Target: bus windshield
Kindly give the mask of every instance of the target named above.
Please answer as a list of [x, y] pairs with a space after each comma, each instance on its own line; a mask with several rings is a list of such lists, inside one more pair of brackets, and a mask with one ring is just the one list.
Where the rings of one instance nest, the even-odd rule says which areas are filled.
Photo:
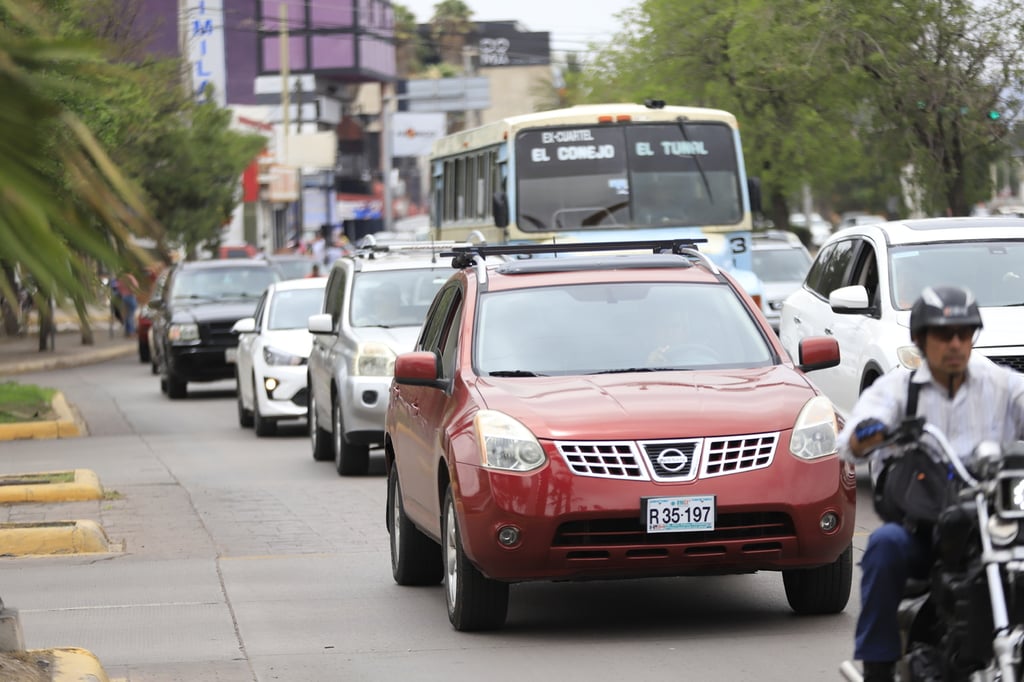
[[523, 233], [595, 228], [739, 225], [744, 218], [739, 159], [730, 126], [716, 122], [680, 122], [669, 122], [539, 128], [521, 131], [515, 139], [517, 212], [515, 219]]

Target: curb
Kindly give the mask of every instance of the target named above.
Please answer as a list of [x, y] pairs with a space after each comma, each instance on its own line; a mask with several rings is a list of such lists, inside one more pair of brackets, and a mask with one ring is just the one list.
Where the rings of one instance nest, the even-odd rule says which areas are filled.
[[57, 415], [57, 419], [31, 422], [22, 422], [7, 424], [0, 424], [0, 441], [15, 440], [49, 439], [79, 437], [87, 434], [86, 426], [68, 402], [63, 394], [59, 391], [54, 394], [51, 404]]
[[98, 500], [103, 498], [104, 493], [97, 475], [90, 469], [75, 469], [73, 482], [51, 483], [42, 480], [49, 475], [69, 473], [61, 471], [5, 475], [0, 476], [0, 504], [35, 502], [49, 503], [54, 502]]
[[87, 353], [55, 358], [43, 358], [13, 363], [4, 367], [4, 376], [9, 375], [69, 368], [100, 362], [129, 355], [138, 351], [135, 344], [125, 343], [125, 344], [97, 350]]
[[54, 655], [54, 668], [50, 678], [55, 681], [82, 682], [109, 682], [109, 678], [99, 661], [93, 653], [87, 650], [79, 648], [64, 648], [51, 650]]
[[27, 523], [0, 523], [0, 545], [3, 549], [3, 557], [92, 553], [110, 553], [109, 540], [101, 525], [91, 520]]

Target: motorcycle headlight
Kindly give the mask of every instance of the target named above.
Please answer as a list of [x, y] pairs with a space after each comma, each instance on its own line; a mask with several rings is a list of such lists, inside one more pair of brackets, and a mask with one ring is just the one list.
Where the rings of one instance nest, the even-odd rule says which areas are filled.
[[168, 340], [174, 343], [191, 343], [199, 340], [200, 337], [198, 325], [194, 323], [175, 323], [168, 326]]
[[275, 365], [294, 366], [306, 364], [306, 358], [281, 350], [267, 346], [263, 348], [263, 356], [264, 360], [267, 365]]
[[1024, 518], [1024, 472], [1020, 471], [1001, 472], [997, 477], [996, 484], [996, 515], [1006, 519], [1017, 519]]
[[535, 437], [526, 426], [509, 416], [497, 411], [481, 410], [475, 415], [474, 420], [482, 462], [486, 467], [511, 471], [527, 471], [535, 469], [544, 464], [546, 459], [543, 449]]
[[354, 374], [360, 376], [392, 376], [394, 372], [394, 366], [396, 355], [387, 345], [374, 342], [360, 344], [354, 359]]
[[802, 409], [794, 425], [790, 441], [790, 453], [802, 459], [811, 460], [837, 453], [837, 422], [832, 404], [825, 396], [816, 396], [807, 402]]
[[988, 529], [991, 541], [996, 546], [1004, 547], [1009, 545], [1015, 541], [1019, 532], [1019, 522], [1016, 520], [1003, 519], [998, 516], [994, 515], [989, 517], [988, 522]]

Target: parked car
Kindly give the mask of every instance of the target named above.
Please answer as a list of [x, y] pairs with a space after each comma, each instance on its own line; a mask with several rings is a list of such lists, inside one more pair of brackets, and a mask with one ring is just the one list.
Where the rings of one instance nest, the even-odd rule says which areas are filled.
[[159, 369], [161, 389], [172, 399], [185, 398], [188, 382], [208, 382], [234, 378], [238, 337], [231, 330], [236, 320], [252, 315], [259, 298], [266, 287], [280, 278], [277, 272], [266, 261], [249, 259], [217, 259], [179, 262], [171, 269], [161, 297], [150, 301], [150, 306], [154, 310], [151, 348]]
[[334, 460], [338, 475], [364, 474], [368, 471], [370, 446], [383, 446], [384, 416], [388, 401], [388, 391], [396, 355], [412, 348], [428, 307], [435, 293], [451, 272], [450, 262], [437, 259], [438, 250], [444, 246], [421, 242], [370, 246], [333, 262], [328, 279], [322, 313], [310, 317], [308, 329], [315, 335], [309, 361], [308, 386], [310, 391], [308, 418], [313, 456], [316, 460]]
[[[735, 279], [694, 248], [675, 248], [667, 241], [646, 254], [540, 257], [495, 263], [488, 256], [515, 248], [530, 256], [570, 252], [573, 244], [453, 248], [456, 272], [435, 297], [413, 351], [398, 355], [385, 424], [386, 514], [394, 579], [400, 586], [443, 582], [449, 620], [458, 631], [498, 628], [505, 622], [510, 583], [532, 580], [554, 581], [781, 571], [789, 604], [797, 613], [834, 613], [845, 609], [851, 586], [856, 476], [836, 452], [837, 423], [830, 403], [800, 371], [835, 365], [840, 357], [831, 338], [804, 339], [796, 366]], [[641, 249], [619, 242], [585, 248]]]
[[276, 433], [278, 421], [307, 417], [308, 396], [307, 383], [307, 365], [313, 338], [308, 329], [308, 318], [321, 310], [326, 278], [303, 278], [286, 280], [269, 285], [257, 304], [253, 317], [242, 318], [234, 324], [232, 331], [239, 335], [236, 365], [238, 423], [243, 427], [253, 427], [258, 437]]
[[297, 279], [311, 276], [315, 265], [322, 273], [325, 269], [324, 265], [310, 256], [299, 254], [275, 254], [266, 258], [279, 273], [282, 280]]
[[777, 334], [779, 330], [779, 323], [782, 305], [785, 298], [800, 287], [811, 265], [812, 257], [797, 235], [786, 231], [770, 231], [753, 235], [751, 251], [753, 271], [761, 281], [762, 293], [760, 300], [763, 313]]
[[1011, 217], [939, 218], [864, 224], [837, 232], [819, 251], [801, 287], [784, 301], [779, 332], [783, 346], [793, 354], [803, 338], [827, 334], [838, 340], [843, 360], [837, 367], [814, 373], [814, 382], [830, 397], [842, 418], [849, 414], [862, 391], [881, 375], [898, 366], [917, 367], [922, 360], [909, 334], [910, 308], [926, 285], [955, 285], [969, 288], [977, 298], [985, 324], [974, 349], [1000, 363], [1024, 372], [1024, 220]]

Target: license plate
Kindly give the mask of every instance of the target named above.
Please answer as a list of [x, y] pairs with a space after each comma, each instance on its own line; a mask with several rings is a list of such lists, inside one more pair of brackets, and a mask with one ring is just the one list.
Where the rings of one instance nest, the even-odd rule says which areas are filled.
[[642, 507], [645, 519], [646, 531], [650, 533], [685, 532], [715, 530], [715, 495], [704, 496], [656, 497], [642, 499]]
[[237, 348], [229, 348], [225, 350], [225, 361], [230, 364], [236, 363], [237, 355]]

